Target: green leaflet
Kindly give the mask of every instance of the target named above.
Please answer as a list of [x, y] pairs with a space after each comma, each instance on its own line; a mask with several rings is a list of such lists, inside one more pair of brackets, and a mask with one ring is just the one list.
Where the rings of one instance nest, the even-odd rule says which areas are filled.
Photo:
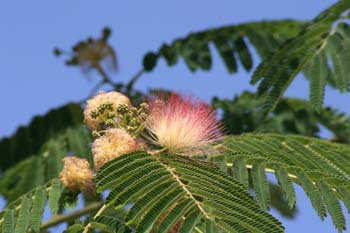
[[181, 226], [180, 227], [179, 232], [193, 232], [194, 229], [197, 223], [200, 219], [201, 218], [201, 214], [199, 210], [194, 210], [193, 212], [188, 214], [183, 222], [181, 222]]
[[232, 51], [232, 48], [226, 38], [222, 37], [218, 37], [214, 39], [214, 44], [224, 62], [228, 71], [231, 73], [233, 73], [237, 72], [237, 63], [234, 55]]
[[4, 218], [4, 222], [2, 226], [2, 232], [5, 233], [13, 233], [15, 230], [15, 217], [16, 211], [13, 209], [7, 209], [5, 212]]
[[307, 175], [303, 173], [299, 173], [301, 174], [298, 174], [298, 179], [301, 185], [305, 191], [307, 196], [308, 196], [314, 209], [315, 209], [317, 213], [320, 217], [322, 220], [326, 215], [326, 208], [320, 192], [318, 188], [318, 187], [315, 186]]
[[285, 191], [285, 192], [289, 207], [292, 208], [295, 206], [296, 198], [296, 196], [294, 188], [292, 183], [288, 175], [288, 174], [287, 170], [283, 167], [275, 166], [276, 177], [280, 186], [281, 186], [282, 190]]
[[66, 233], [77, 233], [82, 231], [83, 229], [84, 231], [84, 226], [80, 224], [75, 224], [73, 225], [72, 225], [67, 229], [63, 232]]
[[341, 35], [337, 33], [331, 36], [328, 41], [326, 51], [331, 59], [333, 67], [334, 67], [333, 72], [333, 76], [335, 85], [341, 92], [345, 92], [349, 91], [350, 78], [349, 75], [350, 67], [349, 69], [348, 63], [350, 60], [350, 54], [349, 56], [350, 49], [349, 44], [345, 41]]
[[62, 159], [67, 156], [68, 151], [78, 157], [85, 158], [91, 162], [92, 162], [92, 157], [89, 151], [88, 143], [91, 141], [91, 137], [82, 125], [74, 128], [69, 128], [51, 139], [45, 144], [43, 146], [39, 154], [27, 158], [5, 172], [0, 181], [0, 191], [5, 198], [10, 202], [16, 199], [21, 195], [40, 185], [43, 185], [53, 178], [57, 178], [63, 166]]
[[206, 224], [205, 228], [206, 226], [205, 230], [206, 228], [206, 233], [213, 233], [218, 232], [218, 230], [215, 225], [214, 223], [209, 220], [206, 220]]
[[92, 141], [90, 134], [86, 128], [85, 130], [85, 126], [81, 125], [80, 127], [70, 128], [66, 129], [65, 135], [67, 150], [73, 154], [73, 155], [78, 157], [85, 158], [91, 163], [89, 164], [93, 164], [91, 152], [89, 145]]
[[130, 233], [133, 231], [125, 225], [121, 223], [119, 219], [110, 216], [106, 216], [102, 215], [103, 216], [97, 216], [99, 217], [93, 219], [92, 224], [93, 227], [99, 229], [103, 230], [104, 232], [115, 233], [115, 232], [122, 233]]
[[[344, 65], [346, 61], [349, 61], [348, 52], [349, 48], [349, 44], [345, 45], [340, 39], [337, 33], [335, 33], [342, 24], [332, 26], [350, 7], [350, 3], [345, 0], [341, 0], [330, 7], [323, 12], [311, 22], [308, 26], [292, 39], [284, 42], [276, 51], [262, 61], [255, 71], [252, 78], [251, 83], [255, 84], [260, 81], [258, 89], [260, 94], [265, 102], [265, 111], [271, 111], [275, 108], [277, 103], [289, 85], [300, 71], [307, 67], [307, 72], [311, 72], [312, 80], [310, 83], [310, 89], [313, 90], [311, 101], [318, 110], [320, 106], [320, 98], [323, 98], [323, 84], [327, 73], [323, 73], [318, 76], [314, 72], [318, 72], [317, 67], [310, 69], [313, 65], [310, 61], [322, 62], [324, 48], [332, 61], [334, 70], [333, 76], [337, 87], [340, 91], [348, 91], [349, 81], [346, 71], [349, 67]], [[321, 69], [328, 69], [328, 64], [323, 63], [327, 65]], [[314, 80], [319, 78], [319, 81]], [[319, 58], [316, 56], [322, 56]]]
[[50, 140], [47, 145], [47, 149], [44, 152], [44, 156], [46, 164], [47, 169], [46, 172], [46, 176], [50, 179], [51, 179], [58, 176], [63, 167], [62, 158], [66, 155], [68, 151], [65, 149], [64, 144], [61, 140], [63, 139], [59, 139], [57, 140]]
[[246, 164], [246, 163], [245, 159], [241, 157], [235, 156], [233, 160], [233, 164], [232, 171], [233, 177], [240, 181], [247, 189], [249, 188], [248, 173], [248, 172], [245, 166]]
[[337, 190], [339, 193], [341, 197], [341, 199], [348, 210], [349, 213], [350, 209], [350, 187], [348, 186], [340, 186], [342, 187], [338, 187]]
[[273, 111], [283, 94], [298, 74], [303, 70], [310, 82], [310, 99], [314, 108], [319, 111], [323, 101], [324, 91], [326, 83], [336, 86], [341, 92], [349, 92], [350, 78], [347, 65], [350, 61], [350, 42], [350, 30], [347, 24], [338, 21], [350, 7], [350, 2], [342, 0], [330, 7], [309, 23], [305, 23], [294, 21], [271, 21], [228, 26], [190, 34], [186, 37], [175, 40], [170, 44], [165, 44], [156, 52], [151, 52], [145, 55], [143, 61], [145, 70], [152, 71], [156, 65], [157, 59], [165, 58], [169, 66], [174, 66], [181, 56], [191, 71], [199, 69], [206, 70], [210, 69], [212, 63], [208, 44], [214, 44], [229, 73], [236, 73], [238, 69], [237, 60], [240, 60], [245, 70], [249, 71], [253, 65], [252, 55], [245, 41], [249, 41], [251, 46], [255, 48], [260, 56], [264, 59], [256, 69], [251, 80], [252, 85], [259, 82], [258, 92], [264, 101], [264, 111]]
[[33, 203], [30, 216], [31, 220], [30, 222], [31, 226], [31, 227], [34, 231], [35, 232], [39, 232], [41, 224], [41, 222], [45, 206], [47, 197], [46, 194], [46, 190], [44, 189], [39, 189], [35, 191]]
[[[345, 221], [339, 201], [342, 200], [347, 208], [349, 208], [349, 203], [348, 199], [349, 195], [348, 185], [350, 174], [349, 166], [350, 154], [350, 146], [309, 137], [289, 135], [285, 136], [276, 134], [256, 134], [252, 133], [238, 136], [231, 136], [227, 137], [222, 149], [228, 152], [226, 156], [217, 157], [214, 162], [219, 163], [219, 158], [221, 158], [223, 163], [237, 159], [245, 165], [246, 169], [251, 170], [253, 186], [255, 191], [257, 200], [263, 209], [268, 208], [268, 196], [269, 192], [266, 186], [267, 181], [265, 175], [266, 172], [274, 172], [281, 188], [286, 195], [290, 207], [293, 207], [295, 202], [295, 191], [291, 181], [295, 182], [302, 187], [310, 200], [313, 207], [322, 220], [329, 213], [335, 226], [340, 232], [345, 229]], [[230, 162], [226, 166], [231, 167]]]
[[261, 57], [265, 57], [268, 53], [272, 51], [285, 40], [294, 36], [305, 26], [305, 23], [296, 21], [284, 20], [279, 21], [267, 21], [229, 26], [211, 29], [204, 31], [190, 34], [186, 37], [177, 39], [170, 44], [163, 44], [157, 52], [150, 52], [145, 55], [143, 59], [143, 66], [146, 71], [152, 71], [156, 66], [158, 59], [164, 58], [169, 66], [174, 66], [178, 61], [180, 57], [184, 59], [185, 63], [192, 72], [198, 69], [209, 70], [212, 64], [211, 56], [211, 52], [209, 48], [209, 44], [214, 44], [229, 73], [236, 73], [238, 69], [236, 58], [239, 58], [245, 70], [249, 71], [253, 66], [253, 61], [251, 52], [248, 47], [245, 39], [249, 40], [250, 44], [256, 48]]
[[[160, 232], [167, 232], [171, 229], [178, 226], [183, 224], [182, 220], [179, 221], [184, 214], [188, 212], [188, 210], [194, 207], [194, 204], [190, 201], [192, 200], [186, 199], [184, 197], [184, 199], [180, 201], [178, 205], [170, 210], [171, 211], [165, 215], [163, 219], [160, 219], [160, 223], [156, 224], [155, 228]], [[197, 221], [193, 221], [194, 224]]]
[[51, 211], [54, 215], [57, 214], [57, 213], [59, 209], [59, 203], [60, 195], [62, 191], [62, 187], [60, 181], [56, 179], [53, 179], [51, 182], [51, 186], [49, 189], [49, 195], [50, 197], [48, 203], [49, 206]]
[[19, 127], [15, 134], [11, 137], [4, 138], [0, 140], [0, 149], [1, 161], [0, 170], [3, 172], [11, 166], [28, 157], [38, 153], [42, 147], [52, 136], [65, 129], [72, 126], [80, 125], [82, 120], [82, 111], [80, 105], [75, 103], [71, 103], [52, 110], [43, 116], [35, 116], [28, 126], [23, 126]]
[[264, 164], [260, 161], [256, 161], [253, 163], [252, 172], [252, 178], [255, 194], [257, 201], [263, 210], [269, 210], [270, 200], [270, 195], [268, 182], [266, 177]]
[[35, 232], [39, 232], [42, 223], [42, 219], [46, 203], [48, 203], [51, 209], [55, 214], [63, 203], [59, 203], [59, 198], [60, 200], [62, 190], [60, 182], [58, 179], [53, 179], [44, 186], [40, 186], [23, 195], [18, 199], [9, 204], [5, 209], [0, 212], [0, 228], [5, 232], [25, 233], [30, 231]]
[[[138, 232], [143, 232], [158, 229], [170, 229], [177, 226], [181, 232], [190, 232], [198, 225], [200, 219], [208, 219], [219, 229], [224, 230], [228, 225], [232, 229], [246, 228], [254, 232], [282, 232], [283, 228], [274, 218], [260, 209], [243, 186], [210, 164], [197, 161], [189, 158], [173, 155], [161, 155], [157, 157], [150, 155], [145, 152], [137, 152], [124, 155], [103, 165], [96, 176], [97, 191], [101, 192], [107, 189], [112, 189], [107, 199], [108, 206], [120, 207], [131, 204], [124, 221]], [[143, 168], [148, 165], [146, 176]]]
[[345, 217], [344, 216], [342, 212], [342, 209], [338, 200], [338, 198], [336, 195], [324, 180], [320, 180], [318, 183], [319, 188], [325, 203], [326, 203], [327, 208], [332, 218], [334, 224], [340, 233], [341, 232], [346, 229]]
[[29, 197], [24, 196], [22, 199], [21, 205], [21, 209], [19, 211], [15, 229], [15, 233], [26, 233], [28, 228], [29, 228], [30, 216], [31, 202], [31, 198]]
[[305, 69], [304, 74], [309, 77], [310, 81], [310, 85], [309, 96], [310, 100], [314, 105], [314, 109], [318, 112], [320, 112], [322, 108], [324, 95], [325, 91], [325, 87], [327, 83], [327, 80], [330, 74], [330, 71], [327, 63], [327, 59], [325, 54], [324, 52], [320, 52], [320, 54], [315, 56], [314, 57], [309, 63]]
[[147, 230], [152, 228], [154, 222], [161, 217], [162, 213], [166, 212], [169, 208], [171, 208], [174, 202], [175, 202], [183, 195], [182, 190], [178, 189], [168, 193], [161, 198], [158, 202], [154, 204], [152, 208], [148, 210], [148, 214], [141, 220], [136, 231], [143, 232], [147, 231]]
[[234, 46], [237, 51], [239, 57], [242, 64], [245, 69], [245, 70], [250, 71], [252, 68], [253, 64], [253, 60], [250, 54], [250, 52], [246, 43], [242, 37], [238, 37], [232, 42], [234, 42]]
[[333, 136], [338, 142], [345, 143], [349, 143], [350, 127], [350, 118], [344, 113], [339, 112], [335, 109], [328, 106], [323, 107], [317, 111], [314, 110], [311, 103], [307, 101], [295, 98], [282, 98], [273, 112], [266, 116], [262, 110], [263, 101], [257, 98], [256, 94], [248, 92], [244, 92], [236, 96], [232, 99], [223, 99], [213, 98], [212, 105], [222, 113], [222, 120], [225, 125], [226, 133], [236, 135], [248, 132], [262, 132], [266, 133], [295, 134], [317, 137], [323, 126], [332, 132]]

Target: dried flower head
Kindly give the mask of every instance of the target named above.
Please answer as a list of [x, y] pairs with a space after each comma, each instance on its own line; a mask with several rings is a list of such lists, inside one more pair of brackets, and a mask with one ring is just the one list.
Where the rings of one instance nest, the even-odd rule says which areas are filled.
[[78, 158], [78, 157], [73, 156], [71, 157], [66, 157], [63, 159], [64, 165], [63, 169], [60, 174], [60, 179], [63, 185], [68, 189], [74, 192], [82, 191], [86, 193], [91, 193], [94, 191], [93, 174], [92, 170], [90, 168], [89, 162], [85, 159]]
[[57, 56], [65, 55], [69, 57], [65, 60], [66, 65], [73, 66], [79, 66], [84, 73], [89, 74], [89, 72], [94, 70], [101, 74], [111, 71], [116, 71], [118, 67], [117, 60], [117, 56], [114, 49], [109, 45], [108, 40], [111, 35], [111, 30], [108, 28], [103, 28], [102, 34], [99, 38], [95, 38], [89, 37], [85, 40], [80, 41], [72, 47], [72, 51], [65, 51], [58, 48], [54, 48], [54, 54]]
[[75, 50], [78, 64], [79, 64], [83, 72], [86, 73], [94, 69], [98, 69], [99, 67], [104, 66], [109, 70], [115, 71], [117, 68], [117, 58], [116, 54], [114, 50], [105, 40], [101, 39], [91, 39], [85, 42], [82, 42], [75, 47]]
[[151, 101], [150, 106], [150, 113], [145, 125], [150, 134], [148, 138], [152, 144], [166, 148], [171, 152], [176, 153], [180, 153], [190, 155], [194, 152], [203, 150], [208, 145], [220, 139], [221, 133], [221, 124], [218, 122], [215, 111], [205, 103], [197, 99], [190, 97], [182, 97], [176, 94], [171, 94], [168, 99], [160, 98]]
[[[118, 92], [101, 92], [100, 93], [87, 101], [87, 105], [84, 111], [84, 119], [87, 126], [90, 130], [99, 130], [102, 122], [107, 121], [111, 118], [113, 113], [116, 112], [119, 106], [122, 105], [130, 106], [130, 101], [128, 97]], [[93, 115], [97, 112], [95, 111], [104, 110], [100, 108], [103, 106], [109, 110], [104, 112], [100, 115], [98, 117]], [[106, 119], [100, 119], [104, 117]]]
[[138, 146], [136, 141], [128, 132], [123, 129], [117, 128], [111, 128], [113, 129], [108, 129], [104, 135], [98, 138], [93, 142], [92, 147], [92, 151], [94, 158], [94, 162], [96, 169], [99, 169], [102, 165], [111, 160], [123, 154], [129, 153], [137, 150]]

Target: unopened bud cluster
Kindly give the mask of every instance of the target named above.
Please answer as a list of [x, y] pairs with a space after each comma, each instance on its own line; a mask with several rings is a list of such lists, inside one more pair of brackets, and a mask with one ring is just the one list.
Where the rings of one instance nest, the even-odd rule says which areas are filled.
[[122, 128], [131, 134], [138, 134], [143, 128], [143, 124], [147, 118], [149, 108], [147, 103], [142, 103], [139, 108], [134, 107], [129, 105], [125, 103], [121, 103], [117, 106], [111, 102], [105, 102], [98, 105], [96, 109], [89, 111], [90, 116], [85, 116], [87, 122], [91, 119], [98, 123], [98, 128], [92, 127], [89, 128], [94, 128], [93, 135], [96, 137], [102, 136], [105, 132], [105, 130], [112, 128]]
[[86, 107], [84, 111], [84, 120], [87, 127], [92, 131], [99, 131], [103, 130], [107, 128], [113, 127], [116, 117], [117, 109], [119, 105], [123, 105], [130, 106], [131, 104], [129, 98], [122, 94], [117, 92], [100, 92], [100, 93], [87, 101]]
[[117, 116], [119, 124], [120, 127], [123, 128], [130, 133], [133, 134], [137, 135], [141, 131], [139, 130], [143, 130], [143, 125], [147, 117], [149, 108], [147, 103], [142, 103], [139, 108], [134, 107], [130, 107], [126, 105], [122, 104], [117, 109]]

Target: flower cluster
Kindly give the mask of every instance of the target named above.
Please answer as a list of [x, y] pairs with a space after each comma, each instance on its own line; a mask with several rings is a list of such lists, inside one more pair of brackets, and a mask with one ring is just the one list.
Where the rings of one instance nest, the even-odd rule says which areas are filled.
[[[221, 138], [221, 126], [216, 117], [215, 111], [205, 103], [193, 97], [183, 97], [176, 94], [172, 94], [167, 98], [161, 97], [153, 98], [147, 103], [142, 103], [137, 107], [132, 106], [128, 97], [118, 92], [100, 92], [99, 94], [88, 100], [84, 113], [85, 122], [87, 126], [92, 132], [95, 138], [92, 144], [92, 151], [95, 170], [100, 169], [102, 165], [109, 161], [122, 155], [130, 153], [137, 150], [146, 150], [150, 151], [165, 150], [171, 153], [176, 153], [189, 156], [195, 155], [209, 149], [210, 146]], [[87, 161], [73, 157], [69, 157], [64, 160], [65, 165], [60, 177], [63, 184], [69, 189], [73, 191], [91, 189], [93, 172], [91, 170]]]

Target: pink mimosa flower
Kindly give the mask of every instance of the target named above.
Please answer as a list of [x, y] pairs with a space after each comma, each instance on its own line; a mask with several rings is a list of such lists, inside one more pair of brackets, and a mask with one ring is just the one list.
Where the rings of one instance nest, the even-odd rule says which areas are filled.
[[193, 97], [182, 97], [176, 94], [172, 94], [168, 99], [160, 98], [154, 100], [150, 102], [150, 115], [145, 125], [151, 136], [148, 137], [150, 143], [165, 148], [174, 153], [180, 153], [189, 155], [202, 150], [207, 146], [221, 138], [221, 131], [222, 127], [217, 119], [215, 111], [205, 103]]

